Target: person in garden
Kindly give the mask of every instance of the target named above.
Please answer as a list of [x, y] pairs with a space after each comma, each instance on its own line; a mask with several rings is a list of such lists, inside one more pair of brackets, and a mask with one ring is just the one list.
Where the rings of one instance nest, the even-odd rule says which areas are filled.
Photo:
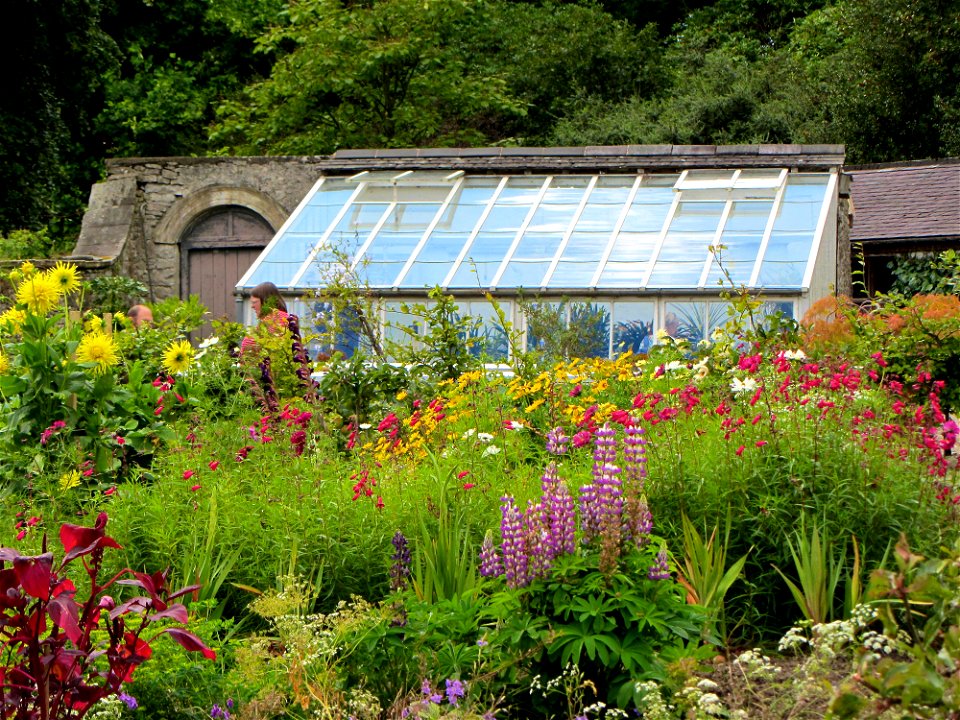
[[[288, 327], [289, 314], [284, 300], [275, 284], [271, 282], [263, 282], [255, 287], [251, 292], [251, 306], [259, 321], [259, 328], [273, 335], [281, 335]], [[245, 336], [241, 342], [241, 354], [252, 352], [258, 347], [255, 337]]]
[[129, 317], [134, 328], [139, 328], [143, 326], [151, 326], [154, 320], [152, 312], [148, 306], [141, 304], [135, 304], [128, 310], [127, 315]]

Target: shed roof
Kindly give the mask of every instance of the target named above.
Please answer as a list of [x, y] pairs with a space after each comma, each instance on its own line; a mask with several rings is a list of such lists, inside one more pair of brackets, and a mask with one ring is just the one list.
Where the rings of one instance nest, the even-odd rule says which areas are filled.
[[960, 238], [960, 159], [889, 164], [848, 168], [844, 169], [852, 178], [851, 189], [854, 211], [851, 242], [946, 238]]

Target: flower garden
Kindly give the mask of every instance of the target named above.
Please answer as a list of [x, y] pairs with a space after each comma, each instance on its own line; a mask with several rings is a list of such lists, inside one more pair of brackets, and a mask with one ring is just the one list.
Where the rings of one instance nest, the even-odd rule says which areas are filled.
[[337, 356], [318, 369], [308, 362], [297, 322], [281, 333], [261, 333], [254, 358], [237, 352], [246, 328], [215, 322], [215, 336], [191, 343], [204, 309], [172, 300], [155, 305], [153, 327], [131, 328], [124, 316], [105, 313], [74, 266], [59, 263], [42, 272], [27, 263], [10, 273], [14, 292], [1, 316], [0, 653], [4, 718], [456, 718], [957, 717], [960, 710], [960, 626], [954, 410], [960, 400], [960, 300], [952, 295], [884, 299], [863, 307], [837, 298], [820, 301], [802, 323], [754, 321], [755, 299], [735, 296], [730, 325], [698, 348], [665, 336], [650, 353], [607, 360], [515, 352], [510, 372], [491, 371], [469, 353], [438, 363], [393, 365]]

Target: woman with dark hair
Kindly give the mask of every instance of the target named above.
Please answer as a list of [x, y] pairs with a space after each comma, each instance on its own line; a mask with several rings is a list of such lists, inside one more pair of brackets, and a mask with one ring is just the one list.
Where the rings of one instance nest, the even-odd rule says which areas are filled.
[[263, 282], [256, 286], [251, 292], [251, 306], [258, 318], [262, 321], [273, 312], [279, 311], [287, 314], [287, 308], [284, 300], [275, 284], [271, 282]]
[[[259, 326], [271, 334], [280, 335], [288, 328], [289, 315], [286, 304], [276, 285], [271, 282], [262, 282], [251, 291], [251, 306], [259, 320]], [[251, 352], [258, 347], [257, 341], [253, 337], [245, 336], [241, 343], [241, 353]]]

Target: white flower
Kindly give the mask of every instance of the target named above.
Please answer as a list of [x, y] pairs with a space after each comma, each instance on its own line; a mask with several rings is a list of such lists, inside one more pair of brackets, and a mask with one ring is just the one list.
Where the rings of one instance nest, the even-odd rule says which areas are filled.
[[522, 422], [512, 420], [504, 422], [505, 429], [510, 430], [520, 430], [525, 428], [525, 426]]
[[757, 381], [753, 378], [749, 377], [742, 380], [738, 378], [733, 379], [730, 385], [730, 389], [735, 395], [739, 395], [753, 392], [757, 386]]
[[488, 443], [495, 439], [493, 435], [485, 432], [477, 433], [477, 439], [484, 443]]
[[492, 445], [487, 446], [482, 453], [482, 457], [485, 457], [495, 455], [501, 452], [501, 450], [498, 446]]
[[211, 336], [203, 340], [198, 344], [198, 349], [201, 350], [211, 347], [219, 342], [219, 338], [216, 336]]
[[678, 360], [674, 360], [669, 362], [664, 365], [664, 373], [674, 372], [681, 369], [686, 366]]
[[371, 428], [373, 426], [369, 423], [362, 423], [358, 426], [360, 430], [367, 430]]
[[801, 361], [807, 358], [803, 350], [799, 349], [797, 350], [788, 350], [784, 352], [784, 357], [789, 360], [796, 360]]
[[462, 439], [466, 440], [472, 437], [476, 434], [476, 430], [473, 428], [471, 428], [467, 430], [462, 434]]

